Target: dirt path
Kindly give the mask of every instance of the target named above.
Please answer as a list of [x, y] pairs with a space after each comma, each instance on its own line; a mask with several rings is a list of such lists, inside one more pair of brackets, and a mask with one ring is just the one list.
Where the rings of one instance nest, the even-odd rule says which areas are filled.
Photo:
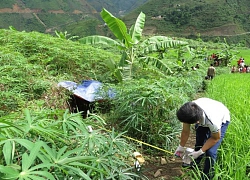
[[[182, 159], [174, 157], [172, 157], [166, 158], [166, 164], [164, 163], [163, 165], [161, 162], [161, 158], [164, 158], [165, 160], [165, 157], [154, 157], [147, 160], [143, 170], [143, 174], [144, 174], [151, 180], [173, 180], [177, 177], [181, 178], [180, 177], [185, 173], [182, 168]], [[186, 145], [186, 147], [194, 148], [195, 142], [195, 136], [194, 132], [192, 132]], [[154, 176], [158, 174], [158, 176], [156, 177]]]

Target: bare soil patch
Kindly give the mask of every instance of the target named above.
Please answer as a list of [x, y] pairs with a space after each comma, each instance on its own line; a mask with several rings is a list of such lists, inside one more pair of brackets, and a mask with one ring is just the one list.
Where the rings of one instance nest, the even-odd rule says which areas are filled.
[[[182, 167], [182, 159], [180, 158], [174, 157], [174, 156], [166, 158], [167, 163], [165, 164], [161, 164], [161, 158], [165, 158], [166, 157], [162, 157], [158, 156], [160, 157], [152, 157], [148, 159], [146, 159], [146, 162], [143, 168], [143, 174], [147, 176], [150, 180], [173, 180], [177, 178], [181, 178], [185, 173], [185, 171]], [[186, 145], [186, 147], [194, 148], [195, 142], [195, 134], [196, 133], [192, 132]], [[156, 177], [155, 178], [155, 174], [160, 174]]]

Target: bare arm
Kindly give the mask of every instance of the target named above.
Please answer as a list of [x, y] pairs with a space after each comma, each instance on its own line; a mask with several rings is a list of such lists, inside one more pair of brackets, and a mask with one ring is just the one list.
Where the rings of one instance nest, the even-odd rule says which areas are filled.
[[189, 137], [190, 131], [190, 124], [184, 123], [183, 122], [183, 126], [181, 134], [180, 145], [184, 147]]
[[220, 130], [216, 133], [212, 133], [210, 138], [208, 139], [204, 145], [203, 144], [202, 151], [204, 152], [209, 149], [217, 143], [220, 139], [221, 134]]

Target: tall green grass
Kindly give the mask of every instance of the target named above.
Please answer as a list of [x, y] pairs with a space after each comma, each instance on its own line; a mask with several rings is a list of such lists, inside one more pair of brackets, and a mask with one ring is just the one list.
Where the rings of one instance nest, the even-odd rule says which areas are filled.
[[250, 163], [250, 141], [249, 137], [250, 131], [250, 125], [249, 121], [250, 117], [250, 108], [249, 110], [250, 103], [249, 99], [250, 93], [248, 86], [250, 82], [250, 74], [225, 74], [216, 77], [213, 81], [208, 84], [208, 88], [206, 96], [220, 101], [226, 105], [229, 109], [231, 113], [231, 122], [229, 126], [223, 142], [218, 152], [218, 157], [216, 167], [216, 175], [215, 180], [219, 179], [236, 180], [241, 180], [250, 179], [250, 173], [249, 169]]

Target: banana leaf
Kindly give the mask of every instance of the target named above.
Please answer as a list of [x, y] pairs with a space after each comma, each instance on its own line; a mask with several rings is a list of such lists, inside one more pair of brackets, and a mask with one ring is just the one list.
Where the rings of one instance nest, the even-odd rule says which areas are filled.
[[126, 24], [125, 26], [124, 22], [119, 19], [115, 17], [104, 8], [103, 9], [100, 14], [101, 14], [102, 19], [103, 19], [109, 28], [115, 36], [118, 39], [125, 44], [126, 47], [131, 47], [133, 43], [133, 41], [130, 35], [128, 34]]

